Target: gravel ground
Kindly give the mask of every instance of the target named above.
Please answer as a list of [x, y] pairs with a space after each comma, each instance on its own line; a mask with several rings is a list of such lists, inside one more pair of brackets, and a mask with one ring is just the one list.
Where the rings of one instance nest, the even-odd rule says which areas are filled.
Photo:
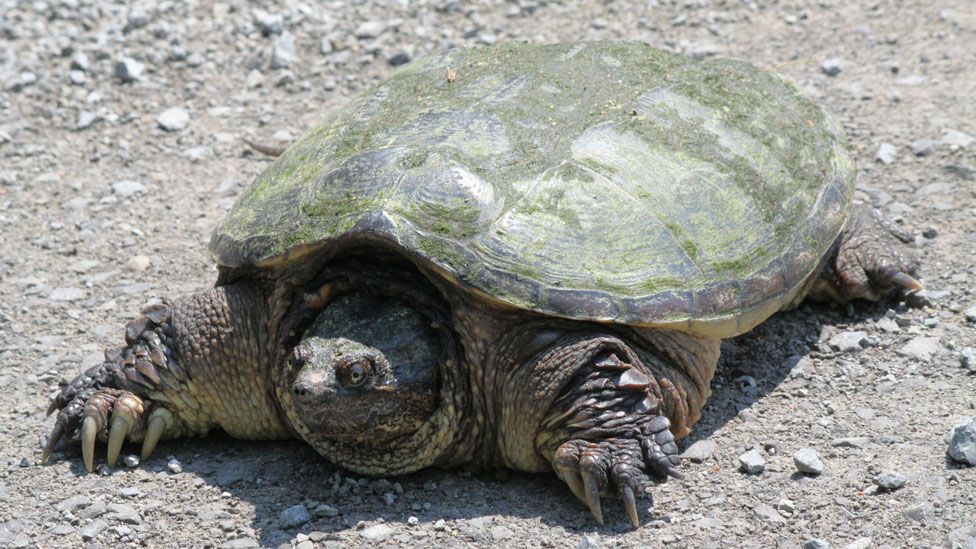
[[[768, 6], [752, 1], [545, 2], [378, 1], [262, 4], [173, 1], [132, 3], [84, 0], [0, 1], [0, 388], [0, 546], [130, 546], [205, 547], [393, 545], [567, 547], [661, 546], [809, 546], [817, 538], [835, 547], [976, 546], [976, 470], [946, 458], [947, 434], [962, 416], [976, 416], [976, 139], [976, 13], [971, 0], [784, 0]], [[620, 505], [608, 503], [608, 525], [600, 528], [553, 475], [478, 476], [455, 471], [426, 471], [398, 479], [361, 479], [339, 472], [301, 443], [248, 443], [221, 436], [163, 443], [151, 459], [135, 468], [86, 475], [77, 453], [62, 453], [39, 465], [39, 447], [52, 422], [43, 413], [53, 388], [100, 360], [102, 348], [121, 342], [122, 326], [150, 296], [172, 296], [212, 285], [216, 271], [205, 247], [212, 227], [241, 189], [270, 162], [246, 150], [239, 138], [250, 135], [270, 144], [286, 144], [335, 107], [406, 62], [436, 48], [515, 40], [548, 41], [609, 37], [637, 39], [694, 56], [735, 55], [788, 74], [837, 115], [850, 133], [861, 169], [860, 194], [918, 235], [928, 299], [846, 310], [807, 306], [772, 319], [747, 336], [726, 343], [712, 398], [693, 436], [682, 443], [700, 460], [682, 465], [687, 478], [659, 487], [641, 530], [629, 530]]]

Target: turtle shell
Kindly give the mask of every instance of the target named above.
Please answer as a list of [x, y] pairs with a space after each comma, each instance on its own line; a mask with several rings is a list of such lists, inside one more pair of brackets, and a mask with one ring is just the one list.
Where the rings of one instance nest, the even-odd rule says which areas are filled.
[[512, 44], [497, 47], [449, 50], [412, 63], [335, 112], [301, 138], [250, 185], [215, 230], [210, 247], [223, 269], [268, 267], [350, 241], [388, 243], [423, 268], [486, 298], [537, 312], [570, 318], [648, 326], [663, 326], [712, 337], [727, 337], [749, 330], [788, 302], [837, 238], [848, 212], [856, 174], [841, 127], [786, 79], [741, 61], [717, 58], [698, 62], [638, 43], [596, 42], [548, 45]]

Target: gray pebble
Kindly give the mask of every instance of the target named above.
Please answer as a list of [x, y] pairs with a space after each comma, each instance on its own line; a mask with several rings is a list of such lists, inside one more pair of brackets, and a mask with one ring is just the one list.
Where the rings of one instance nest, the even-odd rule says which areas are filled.
[[340, 514], [339, 510], [335, 507], [331, 505], [322, 503], [316, 506], [314, 510], [314, 514], [319, 517], [334, 517]]
[[968, 369], [976, 374], [976, 348], [970, 347], [965, 347], [960, 352], [960, 365], [964, 368]]
[[363, 529], [359, 534], [359, 536], [370, 541], [383, 541], [385, 540], [395, 533], [395, 530], [387, 524], [377, 524]]
[[297, 504], [280, 512], [279, 517], [281, 523], [284, 528], [292, 528], [300, 526], [310, 521], [311, 520], [311, 516], [306, 507], [301, 504]]
[[868, 346], [867, 332], [862, 331], [847, 331], [834, 335], [828, 342], [829, 346], [834, 349], [841, 352], [851, 352], [860, 350]]
[[960, 131], [949, 129], [951, 130], [946, 130], [941, 140], [942, 145], [953, 146], [961, 148], [966, 148], [976, 140], [974, 137]]
[[356, 38], [364, 40], [376, 38], [386, 30], [386, 23], [383, 21], [373, 20], [375, 21], [367, 21], [362, 23], [355, 29], [354, 34]]
[[948, 455], [953, 459], [959, 462], [967, 464], [971, 466], [976, 466], [976, 421], [969, 417], [965, 417], [958, 423], [953, 428], [947, 451]]
[[797, 470], [802, 473], [814, 475], [818, 475], [822, 473], [824, 469], [823, 463], [818, 454], [815, 450], [809, 448], [805, 448], [797, 451], [793, 456], [793, 461]]
[[76, 123], [76, 129], [80, 131], [86, 129], [90, 127], [99, 119], [98, 115], [90, 111], [83, 110], [79, 112], [78, 117]]
[[932, 503], [925, 501], [908, 507], [904, 512], [905, 516], [921, 524], [925, 524], [935, 517], [935, 509]]
[[190, 120], [189, 114], [181, 108], [177, 107], [173, 107], [164, 111], [157, 116], [156, 121], [160, 128], [166, 131], [171, 132], [180, 131], [186, 128]]
[[294, 37], [289, 33], [282, 33], [275, 38], [272, 51], [271, 68], [276, 70], [286, 68], [292, 64], [295, 58], [295, 48]]
[[91, 503], [91, 499], [84, 495], [75, 495], [59, 502], [56, 507], [57, 510], [63, 513], [68, 511], [72, 513], [81, 508], [88, 507]]
[[78, 70], [71, 70], [68, 74], [68, 78], [70, 82], [74, 85], [83, 85], [87, 83], [87, 78], [86, 74], [82, 71]]
[[887, 165], [893, 163], [897, 158], [897, 150], [894, 145], [887, 143], [881, 143], [875, 156], [876, 159]]
[[131, 83], [139, 80], [144, 70], [144, 64], [136, 60], [129, 57], [122, 57], [116, 62], [114, 70], [115, 76], [125, 83]]
[[70, 69], [85, 72], [89, 71], [90, 65], [90, 61], [88, 56], [83, 52], [77, 52], [72, 55], [70, 63]]
[[237, 539], [227, 541], [219, 546], [219, 549], [251, 549], [260, 547], [260, 544], [255, 539], [248, 537], [235, 538]]
[[405, 49], [400, 49], [395, 52], [387, 58], [388, 64], [392, 66], [398, 66], [403, 65], [409, 63], [412, 59], [411, 54]]
[[82, 299], [85, 297], [85, 292], [82, 288], [63, 287], [59, 288], [55, 288], [48, 296], [48, 299], [52, 301], [62, 302], [69, 301], [74, 301]]
[[194, 52], [186, 57], [186, 65], [190, 67], [198, 67], [202, 65], [206, 62], [206, 58], [202, 54], [198, 52]]
[[946, 547], [950, 549], [976, 549], [976, 523], [954, 529], [949, 532], [947, 538], [947, 543]]
[[77, 515], [83, 518], [92, 519], [99, 517], [107, 512], [108, 508], [104, 501], [94, 501], [91, 505], [76, 512]]
[[513, 531], [505, 526], [501, 525], [495, 525], [490, 528], [489, 532], [492, 538], [495, 542], [499, 542], [510, 538], [514, 535]]
[[884, 491], [895, 491], [902, 488], [906, 484], [907, 480], [905, 476], [896, 472], [890, 472], [875, 476], [873, 480], [874, 484], [878, 486], [878, 488]]
[[90, 541], [96, 537], [108, 527], [108, 524], [103, 520], [97, 519], [81, 528], [80, 533], [83, 540]]
[[911, 340], [898, 351], [902, 354], [923, 361], [928, 361], [937, 353], [940, 348], [939, 338], [933, 337], [917, 336]]
[[109, 518], [113, 518], [122, 522], [129, 524], [140, 524], [142, 520], [137, 510], [130, 506], [125, 504], [121, 504], [113, 503], [108, 506], [108, 510], [111, 514]]
[[280, 14], [272, 14], [266, 11], [259, 9], [255, 9], [252, 13], [255, 25], [263, 35], [267, 36], [274, 35], [280, 35], [284, 29], [284, 17]]
[[935, 152], [938, 144], [934, 140], [925, 138], [914, 141], [910, 146], [912, 152], [917, 156], [929, 156]]
[[845, 546], [845, 549], [867, 549], [871, 547], [873, 542], [872, 542], [871, 538], [863, 537], [859, 538]]
[[438, 519], [434, 524], [434, 529], [438, 531], [443, 531], [447, 529], [446, 521], [443, 519]]
[[580, 540], [575, 549], [599, 549], [599, 544], [596, 537], [589, 535], [584, 535]]
[[683, 458], [691, 460], [693, 462], [700, 463], [712, 457], [718, 445], [713, 441], [709, 439], [705, 439], [697, 441], [687, 448], [681, 456]]
[[765, 467], [766, 462], [762, 456], [757, 450], [753, 449], [746, 452], [738, 458], [740, 467], [744, 471], [748, 474], [759, 474], [763, 472]]
[[413, 526], [415, 526], [419, 524], [419, 520], [418, 518], [414, 516], [410, 516], [407, 520], [408, 525]]
[[820, 539], [812, 539], [807, 541], [802, 545], [803, 549], [831, 549], [831, 545], [827, 541]]
[[976, 323], [976, 305], [973, 305], [965, 310], [964, 315], [967, 321]]
[[319, 50], [322, 55], [327, 55], [333, 52], [334, 48], [333, 44], [331, 40], [328, 36], [323, 36], [320, 40], [320, 46]]
[[831, 58], [824, 61], [821, 65], [821, 70], [828, 76], [832, 77], [838, 75], [841, 71], [841, 67], [842, 63], [841, 59], [837, 58]]
[[122, 181], [117, 181], [111, 184], [111, 186], [113, 193], [123, 198], [127, 198], [146, 190], [146, 187], [139, 182], [127, 180], [120, 180]]
[[174, 474], [178, 474], [182, 472], [182, 465], [180, 461], [175, 458], [168, 459], [167, 468], [170, 472]]

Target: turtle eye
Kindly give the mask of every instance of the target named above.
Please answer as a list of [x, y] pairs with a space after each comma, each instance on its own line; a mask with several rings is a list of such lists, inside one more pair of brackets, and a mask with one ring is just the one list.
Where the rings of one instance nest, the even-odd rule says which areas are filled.
[[344, 361], [339, 364], [337, 370], [338, 381], [346, 388], [357, 388], [361, 386], [365, 383], [372, 371], [372, 366], [368, 360], [365, 360], [361, 359], [350, 361]]

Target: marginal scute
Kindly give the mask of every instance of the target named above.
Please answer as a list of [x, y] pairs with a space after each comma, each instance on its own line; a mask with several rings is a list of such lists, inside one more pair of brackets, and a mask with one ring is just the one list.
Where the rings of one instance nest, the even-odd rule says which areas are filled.
[[[854, 168], [841, 126], [786, 79], [737, 60], [714, 59], [698, 62], [636, 43], [598, 42], [549, 45], [517, 44], [442, 52], [404, 67], [385, 82], [335, 112], [286, 151], [241, 197], [214, 233], [210, 246], [224, 269], [264, 267], [294, 260], [308, 252], [356, 239], [393, 246], [424, 269], [497, 303], [570, 318], [671, 328], [712, 337], [728, 337], [748, 330], [782, 305], [812, 273], [841, 230], [853, 192]], [[448, 67], [457, 77], [446, 79]]]

